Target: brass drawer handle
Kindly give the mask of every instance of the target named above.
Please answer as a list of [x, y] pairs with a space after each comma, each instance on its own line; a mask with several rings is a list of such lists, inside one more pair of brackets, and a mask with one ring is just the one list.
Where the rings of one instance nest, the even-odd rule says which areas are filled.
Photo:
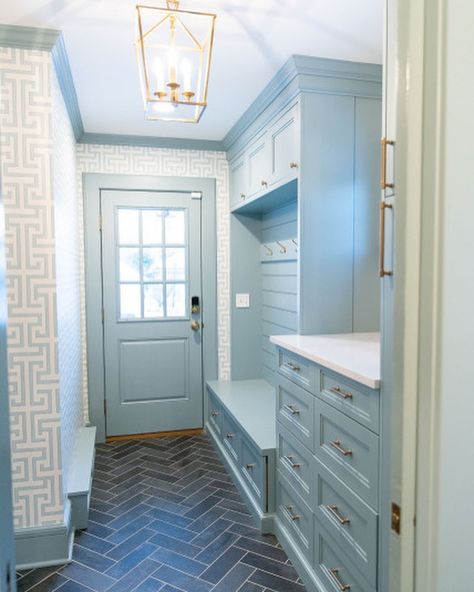
[[327, 505], [326, 508], [338, 521], [341, 525], [345, 525], [350, 523], [350, 519], [345, 517], [341, 516], [338, 511], [338, 507], [335, 505]]
[[389, 270], [385, 270], [385, 209], [393, 209], [392, 205], [382, 201], [380, 204], [380, 226], [379, 233], [380, 235], [379, 240], [380, 244], [379, 249], [379, 275], [381, 278], [393, 275], [393, 272]]
[[391, 183], [387, 183], [386, 177], [387, 171], [387, 146], [394, 146], [394, 141], [389, 140], [385, 137], [381, 139], [381, 174], [380, 185], [382, 190], [389, 188], [393, 188], [395, 184]]
[[290, 162], [290, 164], [289, 165], [291, 169], [293, 169], [298, 168], [298, 164], [295, 162]]
[[247, 196], [243, 193], [240, 194], [241, 199], [243, 199], [243, 201], [246, 197]]
[[292, 469], [298, 469], [302, 466], [301, 465], [300, 463], [296, 463], [294, 462], [294, 458], [292, 455], [288, 455], [284, 457], [290, 465]]
[[339, 575], [339, 568], [333, 568], [329, 570], [331, 575], [331, 578], [341, 592], [345, 592], [351, 589], [351, 587], [349, 584], [345, 584], [340, 580]]
[[267, 181], [263, 180], [261, 182], [261, 186], [264, 187], [268, 187], [268, 185]]
[[293, 415], [298, 415], [300, 414], [300, 410], [294, 407], [293, 405], [289, 404], [285, 404], [284, 407], [286, 409]]
[[220, 413], [218, 411], [214, 410], [212, 410], [211, 413], [211, 417], [217, 417]]
[[301, 516], [297, 514], [293, 514], [293, 506], [286, 506], [285, 508], [291, 520], [294, 521], [300, 520]]
[[328, 390], [331, 390], [329, 391], [344, 399], [352, 399], [354, 395], [350, 392], [345, 390], [338, 386], [336, 387], [332, 387]]
[[246, 469], [249, 470], [253, 470], [255, 468], [255, 464], [249, 463], [250, 464], [246, 464]]
[[352, 450], [343, 448], [340, 440], [335, 440], [330, 442], [330, 445], [334, 448], [339, 452], [345, 456], [352, 456]]
[[234, 438], [235, 434], [231, 433], [227, 433], [226, 436], [227, 439], [231, 439]]
[[283, 365], [291, 370], [295, 372], [300, 372], [301, 370], [300, 366], [297, 365], [292, 362], [285, 361]]

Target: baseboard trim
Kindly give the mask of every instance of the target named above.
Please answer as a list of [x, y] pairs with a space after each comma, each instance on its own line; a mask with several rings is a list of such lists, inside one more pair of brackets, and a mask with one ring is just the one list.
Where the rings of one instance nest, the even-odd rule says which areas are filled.
[[169, 437], [190, 436], [194, 436], [203, 434], [203, 428], [196, 428], [194, 429], [187, 429], [183, 430], [169, 431], [153, 433], [147, 433], [126, 435], [112, 436], [106, 437], [106, 443], [110, 443], [116, 441], [141, 440], [144, 439], [153, 439]]
[[70, 505], [68, 501], [64, 522], [53, 526], [42, 527], [24, 528], [15, 530], [16, 560], [16, 569], [18, 570], [39, 568], [65, 564], [70, 562], [72, 558], [72, 551], [74, 539], [74, 530], [71, 524], [71, 516]]

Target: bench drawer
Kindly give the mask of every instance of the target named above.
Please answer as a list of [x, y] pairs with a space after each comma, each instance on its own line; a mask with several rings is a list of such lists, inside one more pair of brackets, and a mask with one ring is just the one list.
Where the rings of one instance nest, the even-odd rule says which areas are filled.
[[222, 428], [222, 407], [215, 395], [208, 390], [208, 401], [207, 420], [209, 424], [214, 430], [218, 437], [221, 438]]
[[287, 350], [279, 349], [278, 352], [278, 372], [296, 384], [302, 387], [315, 395], [316, 379], [316, 375], [318, 371], [314, 363]]
[[315, 407], [315, 425], [316, 447], [315, 454], [318, 459], [374, 509], [378, 508], [378, 474], [379, 452], [379, 437], [372, 432], [325, 403], [317, 399]]
[[311, 510], [298, 494], [280, 471], [277, 471], [277, 489], [276, 493], [277, 513], [278, 518], [281, 523], [286, 529], [295, 545], [299, 548], [306, 558], [311, 562], [313, 554], [313, 514]]
[[316, 461], [317, 476], [316, 515], [320, 522], [336, 542], [352, 560], [371, 585], [376, 586], [377, 572], [377, 514], [361, 500], [337, 478], [318, 461]]
[[314, 452], [314, 413], [315, 397], [300, 387], [294, 384], [282, 376], [279, 376], [276, 387], [277, 411], [277, 418], [282, 424], [287, 429], [301, 442], [310, 450]]
[[264, 474], [264, 470], [266, 470], [264, 459], [256, 449], [243, 437], [241, 445], [241, 472], [250, 489], [253, 496], [256, 500], [261, 508], [266, 512], [266, 497], [265, 486], [266, 480]]
[[337, 374], [322, 368], [320, 372], [320, 384], [316, 394], [326, 402], [375, 432], [379, 434], [380, 394], [378, 390], [371, 389], [365, 386], [350, 380]]
[[311, 453], [293, 436], [286, 430], [281, 425], [277, 424], [277, 462], [278, 468], [287, 478], [306, 503], [310, 506], [314, 503], [315, 495], [315, 465], [316, 461]]
[[314, 563], [315, 571], [322, 581], [327, 592], [342, 592], [343, 590], [349, 592], [375, 592], [376, 588], [368, 583], [347, 555], [342, 552], [315, 517], [314, 522]]
[[239, 425], [223, 410], [222, 423], [222, 442], [227, 451], [238, 468], [240, 466], [241, 454], [242, 435]]

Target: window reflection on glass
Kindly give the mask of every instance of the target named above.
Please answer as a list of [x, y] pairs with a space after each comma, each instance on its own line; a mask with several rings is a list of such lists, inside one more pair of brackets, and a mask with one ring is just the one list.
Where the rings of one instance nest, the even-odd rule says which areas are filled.
[[185, 280], [185, 248], [166, 248], [166, 277], [168, 281]]
[[163, 281], [163, 271], [162, 248], [143, 248], [143, 277], [144, 281]]
[[120, 287], [120, 317], [123, 319], [134, 319], [141, 318], [141, 301], [140, 284], [122, 284]]
[[140, 263], [139, 248], [128, 248], [120, 247], [120, 281], [124, 282], [127, 281], [140, 281]]
[[182, 317], [186, 315], [186, 293], [185, 284], [167, 284], [166, 289], [166, 294], [167, 316], [170, 317]]
[[139, 210], [136, 210], [124, 208], [119, 208], [118, 213], [118, 219], [119, 241], [120, 244], [138, 244], [139, 240]]
[[149, 284], [144, 286], [144, 318], [158, 318], [164, 316], [163, 288], [163, 284]]
[[166, 244], [185, 244], [185, 214], [183, 210], [170, 210], [166, 213], [165, 220], [165, 238]]
[[159, 244], [163, 242], [163, 228], [162, 224], [163, 216], [163, 210], [142, 210], [142, 232], [143, 244]]

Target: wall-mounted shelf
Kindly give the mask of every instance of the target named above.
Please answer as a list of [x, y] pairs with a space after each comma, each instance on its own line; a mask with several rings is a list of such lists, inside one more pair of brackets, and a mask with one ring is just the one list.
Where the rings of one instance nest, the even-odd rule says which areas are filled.
[[252, 199], [243, 199], [231, 208], [231, 212], [235, 214], [252, 214], [265, 213], [285, 204], [295, 200], [297, 198], [298, 186], [298, 180], [294, 179], [286, 183], [265, 193], [257, 196]]
[[296, 238], [282, 240], [261, 244], [260, 251], [260, 259], [262, 263], [268, 263], [282, 261], [290, 261], [297, 260], [298, 256], [298, 243]]

